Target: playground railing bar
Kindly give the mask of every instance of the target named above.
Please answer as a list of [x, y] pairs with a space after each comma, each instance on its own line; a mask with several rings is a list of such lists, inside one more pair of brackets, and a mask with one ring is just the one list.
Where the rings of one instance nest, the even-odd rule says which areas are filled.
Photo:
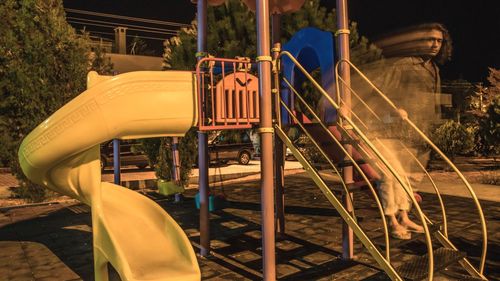
[[[431, 148], [433, 150], [438, 154], [457, 175], [465, 186], [473, 200], [478, 213], [481, 225], [482, 237], [483, 239], [481, 257], [478, 269], [476, 270], [465, 257], [463, 260], [466, 265], [466, 268], [470, 273], [482, 276], [484, 269], [486, 259], [487, 247], [487, 232], [486, 221], [479, 201], [471, 186], [464, 176], [452, 162], [412, 121], [408, 118], [402, 118]], [[395, 105], [377, 86], [372, 83], [366, 75], [365, 75], [351, 62], [347, 60], [340, 60], [335, 67], [336, 78], [338, 87], [339, 81], [345, 85], [345, 81], [338, 75], [339, 65], [345, 63], [350, 65], [351, 69], [355, 70], [360, 76], [393, 110], [399, 113], [399, 109]]]
[[239, 129], [247, 129], [258, 123], [260, 118], [258, 84], [258, 78], [254, 75], [250, 73], [251, 69], [249, 59], [228, 59], [222, 58], [206, 57], [199, 61], [196, 68], [197, 82], [197, 88], [199, 99], [199, 127], [200, 131], [216, 130]]
[[[379, 160], [389, 171], [403, 188], [412, 202], [413, 206], [414, 206], [424, 230], [425, 239], [428, 253], [428, 271], [429, 273], [428, 278], [432, 281], [434, 272], [434, 259], [432, 242], [428, 225], [427, 225], [425, 217], [422, 211], [406, 182], [396, 171], [389, 162], [383, 155], [368, 139], [368, 138], [349, 117], [343, 115], [340, 107], [305, 69], [288, 51], [282, 51], [279, 57], [285, 56], [293, 62], [296, 66], [313, 85], [318, 91], [338, 112], [338, 116], [342, 118], [342, 120], [346, 121], [351, 130], [357, 134], [365, 143]], [[337, 93], [339, 93], [339, 83], [336, 83]], [[338, 72], [336, 72], [336, 76], [338, 77]]]
[[[376, 202], [383, 223], [384, 235], [385, 235], [386, 253], [385, 253], [387, 262], [390, 262], [390, 250], [388, 228], [382, 205], [376, 192], [371, 182], [354, 159], [345, 149], [340, 142], [331, 132], [307, 103], [303, 98], [290, 83], [288, 80], [284, 79], [284, 81], [290, 88], [296, 96], [305, 106], [315, 119], [330, 136], [330, 137], [342, 151], [352, 162], [356, 169], [363, 178], [370, 190]], [[300, 126], [302, 131], [306, 134], [337, 174], [340, 178], [345, 194], [349, 194], [347, 186], [338, 170], [315, 139], [309, 134], [297, 117], [293, 114], [291, 109], [281, 100], [281, 105], [285, 108], [296, 123]], [[347, 196], [348, 199], [353, 207], [355, 207], [351, 196]], [[354, 208], [353, 209], [353, 217], [356, 223], [357, 221], [354, 212]]]
[[359, 225], [355, 223], [351, 215], [340, 202], [331, 191], [315, 169], [313, 167], [305, 158], [293, 145], [291, 141], [281, 127], [276, 127], [276, 133], [283, 141], [294, 153], [299, 161], [304, 167], [313, 180], [323, 193], [328, 200], [335, 208], [344, 220], [353, 230], [353, 231], [383, 270], [388, 274], [391, 279], [400, 281], [403, 280], [396, 271], [389, 261], [387, 261], [370, 239], [360, 227]]
[[[429, 173], [419, 159], [408, 149], [404, 143], [400, 141], [400, 143], [404, 148], [406, 152], [413, 160], [428, 179], [436, 193], [441, 209], [442, 223], [444, 235], [446, 237], [448, 237], [448, 226], [445, 207], [441, 194], [436, 184], [432, 178]], [[357, 94], [355, 90], [348, 85], [344, 83], [349, 90], [373, 116], [377, 121], [382, 122], [382, 120], [362, 98]], [[349, 108], [351, 115], [366, 129], [370, 129], [368, 125], [362, 121], [360, 117], [350, 108]], [[372, 158], [372, 154], [370, 154], [360, 146], [357, 146], [357, 149], [366, 157]], [[347, 131], [342, 128], [345, 136], [349, 136]], [[384, 169], [375, 162], [374, 164], [380, 169]], [[380, 142], [379, 138], [375, 136], [374, 140]], [[431, 224], [431, 220], [426, 218], [427, 222]], [[344, 82], [339, 76], [339, 81], [343, 83]], [[411, 186], [410, 182], [407, 184]]]

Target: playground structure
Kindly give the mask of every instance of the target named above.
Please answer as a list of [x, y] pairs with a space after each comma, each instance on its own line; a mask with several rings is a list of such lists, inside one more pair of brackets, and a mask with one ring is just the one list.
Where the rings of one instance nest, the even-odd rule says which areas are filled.
[[[107, 262], [112, 263], [123, 280], [200, 280], [200, 272], [194, 252], [185, 234], [170, 216], [153, 202], [133, 192], [109, 183], [100, 183], [99, 144], [113, 138], [124, 139], [165, 136], [181, 137], [192, 126], [199, 127], [200, 211], [200, 232], [201, 256], [210, 254], [210, 242], [208, 218], [208, 173], [207, 132], [211, 130], [225, 130], [250, 128], [260, 123], [258, 131], [261, 135], [261, 169], [263, 260], [264, 280], [275, 280], [275, 217], [279, 233], [284, 233], [283, 160], [283, 143], [289, 148], [344, 220], [344, 259], [352, 258], [354, 234], [359, 239], [383, 271], [393, 280], [432, 278], [435, 272], [456, 261], [473, 277], [486, 280], [483, 274], [487, 245], [486, 225], [479, 202], [469, 184], [456, 168], [408, 118], [401, 119], [439, 154], [461, 178], [470, 193], [478, 213], [483, 239], [480, 264], [475, 266], [449, 241], [445, 208], [441, 199], [442, 218], [428, 218], [415, 199], [408, 180], [394, 169], [383, 150], [376, 148], [375, 140], [366, 134], [370, 127], [362, 122], [351, 108], [351, 95], [358, 98], [350, 82], [351, 70], [359, 76], [397, 113], [399, 109], [349, 61], [348, 45], [347, 10], [344, 0], [337, 0], [340, 56], [335, 65], [332, 34], [312, 29], [301, 30], [281, 51], [280, 44], [269, 47], [269, 11], [292, 11], [301, 7], [303, 1], [295, 1], [297, 6], [280, 5], [280, 1], [256, 1], [258, 56], [255, 62], [245, 59], [210, 58], [205, 53], [207, 0], [198, 0], [198, 62], [195, 73], [179, 71], [153, 72], [134, 72], [106, 78], [90, 72], [87, 90], [51, 116], [26, 137], [19, 151], [20, 162], [24, 172], [32, 181], [82, 201], [92, 208], [95, 280], [107, 280]], [[392, 265], [388, 230], [376, 189], [380, 169], [392, 174], [413, 201], [419, 221], [423, 226], [427, 255], [396, 268]], [[384, 250], [373, 242], [358, 223], [355, 214], [353, 193], [363, 189], [370, 191], [380, 212], [384, 232]], [[341, 190], [337, 192], [325, 184], [318, 171], [294, 145], [286, 132], [291, 128], [299, 129], [306, 135], [327, 161], [331, 169], [343, 179]], [[309, 105], [297, 88], [304, 81], [309, 81], [323, 99], [324, 114], [317, 114], [316, 109]], [[317, 67], [321, 70], [321, 86], [309, 73]], [[250, 63], [258, 65], [258, 76], [252, 73]], [[294, 108], [296, 102], [301, 104], [301, 112]], [[278, 42], [278, 34], [273, 34], [272, 42]], [[144, 243], [143, 236], [154, 243]], [[380, 119], [376, 111], [372, 119]], [[218, 5], [222, 1], [208, 1]], [[439, 188], [434, 184], [438, 196]], [[273, 160], [273, 140], [275, 155]]]

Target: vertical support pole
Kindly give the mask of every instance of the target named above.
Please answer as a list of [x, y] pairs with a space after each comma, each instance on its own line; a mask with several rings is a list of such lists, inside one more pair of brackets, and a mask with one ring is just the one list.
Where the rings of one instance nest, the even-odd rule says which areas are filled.
[[[208, 174], [208, 137], [206, 132], [198, 131], [198, 151], [199, 183], [200, 207], [200, 247], [201, 245], [200, 254], [202, 256], [208, 256], [210, 252], [210, 239], [209, 216], [209, 200], [208, 196], [209, 191]], [[202, 58], [205, 51], [206, 53], [206, 38], [207, 16], [207, 0], [197, 0], [197, 11], [198, 33], [197, 44], [198, 60]], [[203, 89], [197, 89], [201, 91]], [[204, 106], [200, 104], [199, 106]]]
[[180, 181], [180, 165], [179, 146], [179, 138], [177, 137], [172, 137], [172, 152], [173, 160], [172, 158], [173, 164], [173, 168], [172, 172], [173, 174], [173, 178], [177, 185]]
[[[285, 233], [284, 189], [284, 165], [285, 147], [281, 139], [275, 136], [275, 160], [275, 190], [276, 212], [276, 229], [279, 236], [283, 236]], [[280, 40], [281, 14], [273, 14], [271, 23], [272, 29], [271, 41], [273, 45], [273, 60], [276, 61], [281, 50]], [[280, 86], [279, 81], [279, 66], [275, 65], [273, 69], [273, 91], [272, 89], [274, 100], [274, 117], [278, 124], [281, 125], [280, 114], [280, 94], [279, 90]]]
[[[180, 186], [181, 177], [180, 176], [180, 167], [179, 146], [179, 138], [177, 137], [173, 137], [172, 140], [172, 152], [173, 160], [172, 158], [173, 165], [173, 169], [172, 171], [175, 184]], [[181, 198], [180, 193], [176, 193], [174, 199], [175, 197], [175, 202], [180, 202]]]
[[[114, 173], [114, 183], [120, 186], [121, 182], [121, 174], [120, 151], [120, 139], [113, 139], [113, 155]], [[126, 29], [128, 28], [122, 27], [115, 28], [115, 48], [116, 52], [122, 54], [126, 54]]]
[[113, 154], [114, 174], [114, 182], [117, 186], [121, 184], [121, 174], [120, 169], [121, 171], [120, 152], [120, 140], [118, 139], [113, 139]]
[[273, 176], [273, 140], [272, 117], [271, 82], [271, 64], [270, 47], [269, 24], [269, 5], [268, 0], [256, 0], [257, 48], [257, 55], [259, 79], [260, 111], [260, 126], [259, 131], [261, 134], [261, 195], [262, 229], [263, 273], [264, 280], [269, 281], [273, 281], [276, 279], [275, 256], [275, 239], [274, 216], [274, 199]]
[[[343, 59], [350, 60], [349, 47], [349, 32], [348, 19], [347, 0], [337, 0], [336, 4], [338, 16], [337, 17], [339, 52], [339, 59]], [[340, 95], [343, 101], [340, 105], [341, 107], [347, 109], [343, 111], [346, 116], [350, 118], [351, 96], [347, 86], [350, 86], [350, 70], [349, 65], [343, 64], [340, 68], [340, 75], [347, 85], [340, 85]], [[343, 259], [352, 259], [354, 254], [353, 251], [353, 238], [354, 238], [352, 229], [344, 222], [342, 227], [343, 241]], [[348, 166], [343, 168], [343, 178], [346, 183], [353, 183], [353, 166]], [[345, 207], [351, 213], [353, 207], [347, 196], [352, 196], [352, 192], [348, 194], [344, 194], [342, 199]], [[345, 144], [345, 148], [349, 154], [352, 152], [352, 148], [350, 144]], [[350, 159], [346, 156], [343, 160], [347, 161]], [[341, 121], [340, 126], [345, 126]], [[349, 131], [349, 127], [345, 129]]]

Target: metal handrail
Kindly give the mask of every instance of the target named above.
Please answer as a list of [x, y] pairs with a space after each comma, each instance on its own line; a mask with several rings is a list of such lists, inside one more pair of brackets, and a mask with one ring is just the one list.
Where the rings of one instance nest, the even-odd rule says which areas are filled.
[[[390, 261], [390, 254], [389, 233], [386, 219], [384, 214], [382, 205], [374, 188], [370, 181], [364, 173], [359, 165], [351, 155], [347, 151], [327, 127], [321, 120], [310, 106], [306, 103], [304, 99], [296, 90], [287, 79], [283, 78], [284, 81], [290, 88], [299, 99], [303, 103], [313, 116], [314, 118], [329, 135], [330, 137], [337, 145], [353, 164], [357, 171], [359, 172], [363, 179], [367, 184], [374, 197], [383, 223], [384, 235], [386, 246], [386, 258], [389, 263]], [[307, 131], [291, 112], [287, 105], [281, 100], [280, 101], [283, 107], [289, 112], [292, 117], [315, 145], [333, 168], [338, 175], [340, 176], [342, 184], [345, 190], [346, 194], [350, 194], [339, 172], [320, 146], [314, 139]], [[352, 206], [354, 206], [351, 196], [346, 196], [350, 202]], [[354, 214], [354, 207], [353, 212]]]
[[402, 143], [402, 144], [406, 151], [408, 153], [424, 172], [426, 176], [429, 180], [432, 186], [436, 193], [439, 202], [441, 207], [442, 219], [444, 235], [446, 237], [448, 237], [448, 228], [446, 212], [444, 202], [440, 192], [437, 186], [427, 170], [414, 154]]
[[[250, 96], [247, 83], [245, 86], [245, 91], [246, 108], [242, 108], [246, 111], [246, 117], [239, 114], [240, 110], [239, 103], [243, 101], [236, 93], [233, 103], [239, 105], [235, 108], [226, 108], [227, 102], [225, 92], [220, 94], [220, 99], [222, 120], [219, 125], [216, 119], [216, 105], [214, 100], [216, 93], [216, 85], [214, 85], [214, 75], [222, 75], [222, 88], [224, 92], [228, 83], [236, 88], [237, 82], [234, 76], [232, 82], [226, 83], [225, 79], [230, 74], [240, 72], [238, 64], [250, 64], [250, 59], [233, 59], [225, 58], [205, 57], [198, 61], [196, 67], [197, 85], [198, 105], [198, 127], [203, 131], [211, 130], [234, 129], [246, 129], [251, 128], [255, 120], [250, 120]], [[210, 78], [208, 89], [210, 91], [211, 101], [208, 97], [204, 90], [206, 86], [204, 75], [209, 74]], [[221, 73], [214, 74], [214, 70], [216, 64], [220, 64]], [[246, 79], [250, 73], [245, 67], [243, 71]], [[231, 118], [229, 121], [229, 110], [233, 110]], [[228, 74], [226, 67], [233, 72]], [[208, 113], [211, 108], [211, 117]], [[210, 126], [206, 124], [211, 123]]]
[[[326, 154], [321, 147], [311, 135], [299, 121], [294, 115], [291, 115], [294, 120], [299, 126], [301, 129], [313, 143], [315, 147], [319, 150], [321, 154], [327, 161], [336, 173], [336, 174], [340, 176], [340, 173], [331, 160]], [[341, 183], [346, 194], [349, 194], [349, 191], [345, 182], [341, 179]], [[291, 110], [287, 107], [281, 99], [280, 102], [289, 113], [291, 113]], [[356, 218], [354, 209], [352, 211], [353, 215], [353, 219], [357, 224], [357, 218]], [[354, 205], [352, 199], [349, 195], [348, 198], [349, 202], [353, 207]], [[295, 92], [296, 91], [292, 86], [292, 90], [294, 91], [301, 101], [303, 101], [302, 97]], [[305, 103], [303, 104], [309, 109], [310, 107]], [[284, 80], [288, 85], [289, 83], [285, 78]]]
[[[445, 206], [441, 194], [434, 181], [422, 163], [418, 159], [415, 155], [412, 154], [404, 144], [404, 143], [400, 141], [401, 144], [412, 157], [419, 167], [425, 174], [429, 180], [438, 197], [438, 200], [440, 204], [441, 208], [442, 217], [444, 233], [445, 237], [448, 237], [448, 229], [446, 213]], [[360, 96], [356, 92], [352, 87], [345, 82], [341, 77], [338, 77], [345, 87], [347, 87], [349, 91], [353, 94], [378, 121], [382, 121], [381, 119]], [[367, 129], [369, 129], [367, 125], [350, 109], [352, 115]], [[428, 218], [427, 220], [429, 223], [430, 221]]]
[[[478, 212], [480, 218], [483, 238], [481, 259], [479, 267], [479, 273], [483, 275], [486, 258], [487, 248], [487, 234], [486, 221], [479, 201], [473, 189], [464, 176], [445, 154], [408, 118], [404, 118], [402, 119], [415, 130], [421, 137], [434, 151], [438, 153], [441, 158], [448, 164], [459, 177], [466, 187], [470, 194], [474, 202]], [[391, 100], [385, 95], [355, 66], [351, 62], [347, 60], [343, 59], [338, 62], [335, 69], [337, 74], [339, 65], [342, 63], [346, 63], [356, 71], [387, 103], [393, 109], [397, 111], [399, 110]]]
[[402, 279], [391, 264], [381, 254], [362, 229], [355, 223], [350, 214], [344, 207], [340, 201], [336, 198], [323, 180], [311, 165], [305, 158], [293, 145], [291, 141], [280, 126], [276, 126], [275, 131], [278, 136], [287, 144], [294, 153], [299, 161], [304, 167], [304, 168], [310, 175], [312, 179], [320, 189], [328, 200], [333, 205], [345, 222], [349, 225], [365, 247], [372, 255], [377, 262], [392, 280], [402, 281]]
[[[423, 213], [410, 190], [402, 178], [379, 151], [374, 146], [350, 118], [346, 116], [341, 116], [343, 120], [347, 121], [352, 128], [361, 138], [375, 154], [378, 158], [396, 179], [408, 195], [416, 209], [424, 230], [425, 238], [429, 256], [429, 279], [432, 280], [433, 278], [434, 261], [432, 243], [429, 230]], [[280, 53], [279, 59], [284, 55], [288, 57], [307, 78], [312, 82], [315, 87], [330, 103], [334, 108], [338, 110], [339, 115], [343, 115], [339, 106], [300, 64], [288, 51], [284, 51]], [[337, 93], [340, 92], [338, 83], [336, 83]], [[338, 78], [337, 67], [336, 69], [336, 75]]]
[[[401, 144], [412, 157], [419, 167], [425, 174], [431, 183], [432, 186], [435, 191], [439, 201], [441, 208], [443, 227], [445, 237], [448, 237], [448, 227], [445, 206], [441, 194], [434, 181], [424, 166], [413, 153], [410, 152], [403, 142], [400, 141]], [[359, 94], [339, 76], [338, 78], [343, 84], [361, 103], [378, 121], [382, 121], [379, 115], [371, 109], [371, 107], [361, 98]], [[350, 109], [353, 116], [368, 130], [368, 126]], [[428, 218], [427, 220], [429, 223], [430, 221]]]

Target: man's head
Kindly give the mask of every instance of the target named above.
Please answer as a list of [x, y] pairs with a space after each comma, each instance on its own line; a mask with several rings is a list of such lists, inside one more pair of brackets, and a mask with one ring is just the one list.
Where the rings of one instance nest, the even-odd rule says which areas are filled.
[[422, 40], [422, 47], [424, 52], [428, 53], [429, 56], [434, 57], [440, 52], [443, 41], [443, 33], [439, 30], [435, 29], [431, 29]]
[[375, 42], [376, 45], [381, 48], [385, 57], [419, 56], [432, 59], [441, 64], [451, 59], [451, 39], [447, 30], [442, 24], [436, 23], [427, 23], [424, 24], [408, 27], [384, 36]]

